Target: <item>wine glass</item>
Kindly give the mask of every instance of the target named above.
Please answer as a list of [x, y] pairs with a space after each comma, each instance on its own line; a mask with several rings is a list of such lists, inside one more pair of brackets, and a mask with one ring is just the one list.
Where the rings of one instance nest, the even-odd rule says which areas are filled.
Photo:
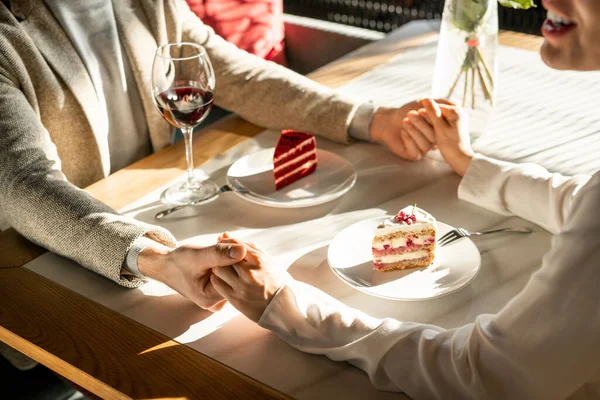
[[152, 91], [154, 103], [161, 114], [171, 125], [182, 130], [185, 144], [187, 169], [187, 180], [182, 184], [171, 185], [164, 193], [164, 197], [167, 202], [178, 205], [193, 204], [212, 197], [219, 189], [213, 181], [196, 179], [194, 175], [192, 145], [192, 138], [193, 128], [200, 124], [207, 116], [213, 103], [213, 96], [215, 85], [215, 75], [209, 58], [203, 47], [197, 44], [181, 42], [167, 44], [159, 47], [156, 52], [152, 70]]

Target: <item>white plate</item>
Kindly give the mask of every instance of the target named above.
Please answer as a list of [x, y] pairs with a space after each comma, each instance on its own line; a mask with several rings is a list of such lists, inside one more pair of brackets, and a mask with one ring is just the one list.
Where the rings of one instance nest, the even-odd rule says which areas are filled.
[[231, 186], [247, 190], [247, 192], [233, 191], [238, 195], [252, 202], [268, 206], [290, 208], [315, 206], [331, 201], [343, 195], [353, 187], [356, 181], [356, 173], [351, 163], [345, 159], [333, 153], [322, 150], [317, 150], [318, 165], [316, 171], [310, 175], [302, 178], [278, 191], [275, 188], [273, 172], [273, 158], [274, 148], [269, 148], [246, 156], [236, 161], [229, 169], [227, 175], [227, 183]]
[[[432, 265], [425, 268], [403, 270], [384, 272], [373, 270], [371, 245], [376, 227], [390, 216], [361, 221], [346, 228], [337, 235], [330, 244], [328, 252], [328, 262], [334, 273], [343, 281], [350, 286], [365, 293], [375, 296], [389, 299], [411, 301], [430, 299], [446, 295], [458, 290], [472, 281], [478, 273], [481, 265], [481, 257], [477, 248], [469, 238], [463, 238], [443, 247], [437, 247], [435, 261]], [[438, 237], [455, 228], [438, 221]], [[364, 285], [365, 280], [369, 285]]]

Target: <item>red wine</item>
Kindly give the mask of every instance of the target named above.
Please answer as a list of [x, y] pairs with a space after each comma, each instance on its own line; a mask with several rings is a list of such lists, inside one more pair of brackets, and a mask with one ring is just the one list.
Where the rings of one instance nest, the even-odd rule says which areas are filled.
[[212, 105], [213, 101], [213, 93], [196, 87], [185, 86], [169, 89], [155, 96], [156, 105], [165, 119], [174, 126], [178, 128], [193, 127], [199, 124]]

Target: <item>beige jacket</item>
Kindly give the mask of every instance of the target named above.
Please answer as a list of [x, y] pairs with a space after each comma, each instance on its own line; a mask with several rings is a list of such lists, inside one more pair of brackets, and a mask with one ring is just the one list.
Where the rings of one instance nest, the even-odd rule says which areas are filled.
[[[80, 189], [105, 177], [109, 170], [108, 141], [97, 134], [99, 126], [97, 96], [84, 64], [69, 39], [42, 0], [12, 0], [10, 9], [0, 3], [0, 147], [0, 216], [27, 238], [125, 286], [134, 287], [140, 283], [139, 279], [121, 276], [120, 272], [126, 253], [135, 239], [151, 232], [165, 244], [174, 245], [175, 239], [164, 229], [121, 216]], [[191, 13], [183, 0], [113, 0], [120, 37], [128, 55], [142, 99], [153, 149], [157, 151], [170, 144], [170, 126], [160, 118], [152, 103], [150, 86], [152, 61], [157, 46], [170, 42], [191, 41], [205, 46], [213, 63], [217, 84], [215, 103], [259, 125], [272, 128], [288, 128], [314, 132], [342, 142], [347, 141], [347, 128], [357, 105], [326, 88], [288, 70], [250, 55], [225, 42]]]

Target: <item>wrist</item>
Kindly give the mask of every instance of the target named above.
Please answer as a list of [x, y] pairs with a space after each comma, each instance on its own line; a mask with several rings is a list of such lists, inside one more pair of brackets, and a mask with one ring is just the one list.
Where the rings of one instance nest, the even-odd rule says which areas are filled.
[[141, 273], [147, 277], [164, 283], [166, 276], [166, 270], [170, 262], [170, 254], [174, 250], [170, 248], [157, 243], [157, 244], [146, 248], [138, 255], [138, 268]]
[[447, 154], [442, 153], [446, 161], [455, 172], [456, 173], [461, 176], [464, 176], [469, 167], [471, 162], [474, 155], [472, 151], [466, 152], [459, 150], [454, 151], [454, 152]]
[[372, 119], [369, 132], [370, 138], [372, 142], [383, 143], [385, 134], [385, 128], [389, 123], [389, 118], [394, 111], [395, 110], [387, 107], [379, 107], [375, 112]]

